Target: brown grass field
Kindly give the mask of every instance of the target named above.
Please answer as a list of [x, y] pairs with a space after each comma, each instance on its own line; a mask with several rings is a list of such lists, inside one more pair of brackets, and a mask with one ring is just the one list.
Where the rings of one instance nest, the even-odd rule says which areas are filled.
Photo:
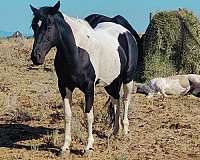
[[190, 95], [182, 97], [170, 96], [163, 100], [160, 98], [147, 99], [143, 94], [132, 94], [132, 102], [129, 110], [130, 130], [129, 135], [125, 138], [122, 134], [108, 139], [109, 134], [111, 133], [106, 124], [107, 110], [105, 103], [108, 97], [101, 86], [97, 86], [94, 108], [95, 120], [93, 133], [95, 138], [94, 151], [93, 155], [89, 157], [84, 157], [82, 150], [85, 146], [87, 134], [86, 125], [83, 112], [84, 104], [83, 94], [77, 89], [73, 95], [73, 104], [72, 109], [73, 113], [72, 124], [72, 139], [71, 152], [70, 156], [59, 158], [56, 154], [62, 144], [64, 131], [63, 130], [63, 116], [62, 101], [57, 86], [57, 78], [54, 71], [53, 62], [55, 52], [54, 48], [48, 56], [44, 65], [37, 67], [32, 65], [30, 58], [30, 54], [33, 40], [9, 39], [0, 39], [0, 160], [16, 160], [20, 159], [27, 160], [49, 160], [66, 159], [117, 160], [196, 160], [200, 160], [200, 99]]

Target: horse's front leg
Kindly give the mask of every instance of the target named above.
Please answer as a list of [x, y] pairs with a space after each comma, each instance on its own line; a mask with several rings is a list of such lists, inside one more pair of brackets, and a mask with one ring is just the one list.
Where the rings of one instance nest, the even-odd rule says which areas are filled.
[[59, 154], [62, 154], [66, 152], [70, 153], [70, 149], [69, 146], [70, 148], [71, 138], [71, 119], [72, 115], [71, 110], [72, 91], [67, 88], [59, 86], [60, 91], [64, 102], [64, 143], [62, 147], [61, 148], [61, 153]]
[[93, 131], [92, 127], [94, 120], [93, 110], [94, 94], [94, 86], [88, 88], [90, 89], [86, 91], [85, 94], [85, 99], [86, 105], [85, 112], [87, 120], [87, 124], [88, 134], [87, 144], [85, 148], [85, 153], [87, 153], [91, 150], [93, 149], [94, 137], [93, 139], [92, 129]]

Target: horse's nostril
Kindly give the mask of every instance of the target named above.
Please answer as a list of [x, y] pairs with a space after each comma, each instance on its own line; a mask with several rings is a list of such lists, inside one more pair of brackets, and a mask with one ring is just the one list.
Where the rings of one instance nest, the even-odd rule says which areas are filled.
[[39, 52], [37, 55], [38, 60], [39, 59], [41, 58], [41, 54]]

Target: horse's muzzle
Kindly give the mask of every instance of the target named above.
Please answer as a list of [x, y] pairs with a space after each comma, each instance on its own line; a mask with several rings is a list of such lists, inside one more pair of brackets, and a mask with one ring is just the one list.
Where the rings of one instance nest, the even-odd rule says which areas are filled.
[[42, 65], [44, 62], [44, 57], [40, 55], [43, 55], [39, 53], [36, 54], [32, 53], [31, 55], [31, 59], [34, 65]]

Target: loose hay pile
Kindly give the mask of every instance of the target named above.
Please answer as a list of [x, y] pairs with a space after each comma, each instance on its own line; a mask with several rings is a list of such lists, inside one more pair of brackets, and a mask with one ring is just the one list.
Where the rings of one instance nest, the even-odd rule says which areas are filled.
[[179, 9], [178, 11], [174, 11], [166, 12], [166, 11], [155, 14], [145, 33], [143, 42], [144, 66], [144, 78], [147, 80], [153, 78], [157, 76], [168, 76], [176, 74], [189, 73], [193, 73], [200, 74], [200, 23], [197, 17], [191, 12], [187, 10], [183, 9]]

